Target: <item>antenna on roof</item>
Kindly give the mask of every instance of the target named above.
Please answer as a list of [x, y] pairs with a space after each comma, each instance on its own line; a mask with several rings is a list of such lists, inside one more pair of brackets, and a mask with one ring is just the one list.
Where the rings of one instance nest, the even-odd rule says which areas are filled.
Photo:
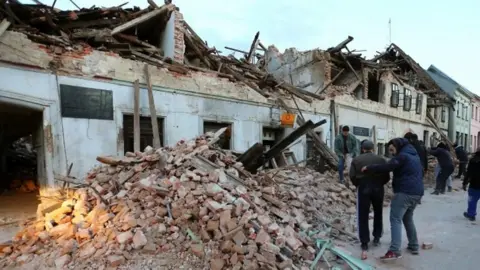
[[389, 44], [393, 43], [392, 42], [392, 38], [391, 40], [392, 35], [391, 28], [391, 18], [389, 18], [388, 26], [389, 28]]

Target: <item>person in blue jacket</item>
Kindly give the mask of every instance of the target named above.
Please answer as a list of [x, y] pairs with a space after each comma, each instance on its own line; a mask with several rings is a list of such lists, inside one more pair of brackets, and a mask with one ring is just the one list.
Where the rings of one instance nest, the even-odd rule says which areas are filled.
[[442, 142], [435, 148], [430, 149], [429, 153], [437, 158], [438, 164], [440, 167], [440, 171], [436, 178], [436, 185], [435, 190], [431, 193], [434, 195], [444, 194], [446, 190], [447, 185], [447, 181], [454, 171], [454, 167], [453, 160], [449, 151], [448, 150], [448, 146]]
[[407, 248], [412, 254], [419, 255], [419, 247], [416, 229], [413, 219], [414, 210], [419, 203], [424, 194], [423, 175], [423, 168], [418, 154], [413, 145], [412, 146], [406, 138], [395, 138], [388, 142], [388, 148], [393, 157], [387, 164], [380, 165], [380, 164], [366, 166], [362, 168], [362, 171], [368, 173], [380, 173], [393, 171], [392, 185], [394, 194], [391, 204], [390, 214], [391, 232], [391, 243], [388, 252], [380, 259], [385, 260], [397, 259], [402, 256], [400, 249], [402, 240], [402, 221], [406, 231], [408, 240]]

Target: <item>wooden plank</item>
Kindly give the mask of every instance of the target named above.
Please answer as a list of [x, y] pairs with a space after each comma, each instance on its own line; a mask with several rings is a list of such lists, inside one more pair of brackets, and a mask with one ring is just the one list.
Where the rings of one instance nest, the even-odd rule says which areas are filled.
[[[306, 132], [312, 137], [313, 140], [315, 149], [319, 152], [322, 157], [332, 169], [337, 170], [338, 170], [338, 157], [332, 151], [321, 139], [315, 132], [310, 129]], [[280, 98], [276, 99], [282, 107], [288, 112], [293, 113], [294, 111], [288, 107], [286, 103]], [[305, 120], [301, 117], [296, 117], [296, 121], [298, 125], [302, 125], [305, 124]]]
[[169, 10], [173, 8], [173, 4], [167, 4], [169, 5], [165, 5], [158, 9], [156, 9], [143, 15], [132, 20], [126, 23], [114, 28], [111, 33], [113, 35], [124, 31], [142, 23], [155, 17], [167, 12]]
[[247, 55], [246, 60], [247, 63], [251, 63], [251, 59], [254, 54], [256, 50], [256, 48], [258, 44], [258, 40], [260, 32], [257, 32], [252, 43], [249, 51]]
[[140, 117], [139, 98], [140, 92], [139, 85], [139, 81], [137, 78], [134, 83], [134, 118], [133, 116], [134, 123], [133, 127], [134, 127], [133, 133], [134, 137], [134, 152], [141, 151], [140, 148]]
[[6, 30], [7, 30], [11, 23], [7, 20], [5, 19], [4, 18], [0, 24], [0, 35], [1, 37]]
[[152, 126], [153, 138], [153, 147], [158, 150], [161, 146], [160, 137], [158, 127], [158, 122], [157, 118], [156, 111], [153, 94], [152, 86], [150, 78], [149, 70], [148, 69], [148, 65], [146, 64], [144, 68], [144, 69], [148, 91], [149, 106], [151, 117]]
[[322, 93], [324, 90], [328, 88], [331, 84], [335, 82], [336, 78], [337, 80], [339, 76], [343, 73], [345, 69], [342, 69], [335, 77], [322, 88], [320, 90], [320, 88], [314, 93], [318, 94]]

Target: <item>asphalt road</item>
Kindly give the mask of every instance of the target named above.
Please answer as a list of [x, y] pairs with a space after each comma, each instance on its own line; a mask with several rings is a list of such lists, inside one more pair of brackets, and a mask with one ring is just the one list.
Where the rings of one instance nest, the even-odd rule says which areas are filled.
[[[460, 189], [461, 184], [458, 179], [454, 183], [455, 192], [437, 196], [430, 195], [431, 189], [426, 190], [426, 194], [422, 200], [422, 204], [417, 207], [414, 216], [420, 244], [423, 242], [429, 242], [433, 243], [433, 249], [429, 250], [420, 250], [420, 255], [415, 256], [410, 254], [404, 250], [403, 257], [394, 261], [386, 262], [382, 262], [378, 258], [386, 252], [389, 246], [390, 236], [389, 207], [384, 208], [384, 235], [381, 241], [381, 246], [377, 247], [371, 247], [369, 253], [369, 259], [366, 261], [379, 269], [389, 269], [402, 270], [406, 269], [419, 270], [473, 270], [480, 269], [480, 224], [478, 215], [476, 222], [470, 222], [463, 217], [463, 213], [466, 209], [467, 197], [466, 192]], [[351, 249], [354, 256], [360, 256], [360, 246]], [[402, 233], [403, 238], [402, 245], [404, 249], [407, 247], [407, 241], [404, 229]]]

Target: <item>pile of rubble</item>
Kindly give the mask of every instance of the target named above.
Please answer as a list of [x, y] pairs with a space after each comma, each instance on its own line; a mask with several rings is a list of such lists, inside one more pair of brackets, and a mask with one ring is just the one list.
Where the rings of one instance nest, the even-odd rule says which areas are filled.
[[83, 182], [66, 177], [61, 180], [76, 186], [70, 197], [55, 207], [43, 210], [44, 216], [30, 223], [16, 235], [12, 243], [1, 250], [0, 267], [15, 264], [23, 264], [40, 257], [46, 265], [60, 267], [118, 267], [138, 253], [157, 253], [173, 251], [179, 254], [192, 254], [211, 269], [253, 269], [260, 266], [270, 269], [281, 269], [309, 266], [319, 249], [307, 234], [319, 220], [332, 227], [332, 232], [348, 235], [354, 229], [351, 225], [356, 201], [353, 189], [337, 183], [337, 179], [329, 174], [322, 175], [305, 169], [274, 169], [253, 175], [246, 171], [233, 155], [214, 146], [219, 132], [204, 135], [191, 141], [181, 141], [174, 147], [167, 147], [156, 150], [148, 146], [144, 153], [127, 153], [124, 158], [104, 157], [96, 159], [105, 165], [93, 169]]

